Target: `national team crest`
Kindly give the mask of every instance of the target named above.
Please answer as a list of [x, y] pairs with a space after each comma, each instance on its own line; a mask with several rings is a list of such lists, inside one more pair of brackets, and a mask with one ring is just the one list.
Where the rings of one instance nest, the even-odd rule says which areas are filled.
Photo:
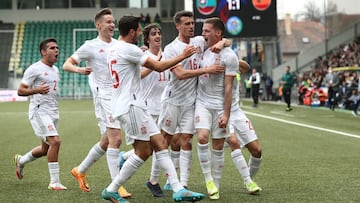
[[196, 3], [196, 7], [200, 14], [201, 13], [203, 15], [209, 15], [211, 14], [216, 10], [217, 2], [216, 0], [197, 0]]
[[271, 0], [252, 0], [253, 5], [257, 10], [262, 11], [266, 10], [271, 4]]
[[167, 119], [165, 121], [165, 126], [169, 127], [170, 125], [171, 127], [171, 120]]
[[144, 126], [142, 126], [141, 129], [141, 134], [144, 134], [142, 135], [147, 134], [147, 128]]

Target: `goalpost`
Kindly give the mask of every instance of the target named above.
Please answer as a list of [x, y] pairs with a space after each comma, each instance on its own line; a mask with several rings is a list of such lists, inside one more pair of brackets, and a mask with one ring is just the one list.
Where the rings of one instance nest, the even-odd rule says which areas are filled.
[[[77, 99], [79, 100], [85, 98], [91, 98], [92, 96], [88, 83], [84, 84], [80, 84], [77, 80], [84, 77], [89, 77], [85, 75], [77, 75], [77, 73], [70, 74], [73, 78], [73, 90], [72, 88], [73, 95], [73, 99]], [[81, 42], [77, 44], [78, 38], [82, 38], [79, 36], [79, 32], [97, 32], [97, 28], [75, 28], [73, 29], [72, 38], [72, 53], [74, 53], [76, 49], [80, 47], [86, 40], [88, 40], [92, 39], [97, 36], [97, 34], [94, 36], [90, 38], [84, 38], [79, 41]], [[81, 63], [80, 66], [84, 66], [84, 63]]]
[[[72, 41], [72, 54], [78, 48], [87, 40], [93, 39], [93, 38], [97, 37], [97, 29], [95, 28], [74, 28], [73, 31], [72, 36], [73, 34]], [[76, 81], [80, 78], [87, 77], [89, 76], [81, 75], [75, 75], [78, 73], [74, 73], [73, 75], [72, 73], [73, 81], [73, 98], [76, 99], [91, 98], [92, 94], [89, 86], [88, 83], [79, 85], [78, 81]], [[82, 33], [81, 32], [89, 33], [90, 32], [95, 32], [95, 34], [93, 35], [89, 35], [84, 38], [78, 33]], [[118, 30], [116, 29], [115, 28], [114, 38], [117, 39], [118, 34]], [[85, 66], [85, 63], [81, 63], [80, 66]], [[80, 39], [80, 41], [77, 40]]]

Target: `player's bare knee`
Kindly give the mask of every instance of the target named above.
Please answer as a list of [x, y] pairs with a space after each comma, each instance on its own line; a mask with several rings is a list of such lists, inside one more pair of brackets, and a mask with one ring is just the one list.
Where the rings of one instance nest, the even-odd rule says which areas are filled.
[[250, 152], [252, 156], [257, 158], [261, 158], [262, 154], [262, 150], [260, 146], [257, 147], [252, 149], [249, 149]]
[[225, 139], [213, 139], [212, 141], [212, 145], [214, 150], [221, 150], [225, 147], [224, 146]]
[[49, 146], [54, 147], [55, 147], [59, 148], [61, 143], [60, 138], [57, 136], [49, 136], [48, 138], [47, 136], [47, 141], [49, 145]]
[[231, 136], [227, 139], [226, 140], [227, 144], [228, 144], [232, 151], [234, 151], [236, 149], [240, 149], [240, 144], [236, 137], [235, 136]]

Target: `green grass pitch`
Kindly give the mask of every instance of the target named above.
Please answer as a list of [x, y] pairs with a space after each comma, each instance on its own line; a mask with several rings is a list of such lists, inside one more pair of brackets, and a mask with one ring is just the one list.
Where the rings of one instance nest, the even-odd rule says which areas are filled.
[[[244, 189], [242, 179], [232, 162], [229, 149], [225, 148], [225, 165], [220, 188], [220, 200], [212, 201], [207, 197], [201, 202], [360, 202], [360, 117], [353, 117], [350, 111], [337, 110], [334, 112], [324, 108], [295, 107], [292, 112], [284, 112], [285, 104], [261, 103], [258, 108], [251, 108], [251, 101], [243, 101], [243, 107], [255, 128], [263, 149], [263, 160], [261, 168], [255, 180], [263, 190], [259, 195], [249, 196]], [[47, 189], [49, 178], [46, 157], [42, 158], [27, 165], [24, 169], [24, 180], [16, 179], [13, 157], [16, 153], [24, 154], [40, 143], [39, 139], [35, 136], [28, 120], [28, 102], [0, 103], [0, 202], [29, 202], [33, 203], [42, 202], [52, 203], [63, 202], [106, 202], [101, 199], [100, 192], [111, 182], [105, 158], [101, 159], [88, 170], [88, 179], [91, 189], [90, 193], [82, 193], [70, 172], [72, 168], [80, 163], [94, 143], [98, 141], [100, 135], [91, 100], [60, 100], [60, 119], [59, 132], [62, 140], [59, 159], [60, 167], [60, 177], [63, 184], [69, 188], [65, 191], [51, 191]], [[129, 201], [133, 203], [154, 202], [172, 202], [171, 192], [165, 192], [166, 198], [153, 198], [144, 184], [150, 174], [151, 160], [148, 160], [131, 179], [124, 185], [133, 196]], [[206, 193], [204, 179], [197, 158], [196, 151], [194, 148], [193, 161], [193, 166], [189, 188], [198, 192]], [[131, 148], [123, 143], [120, 150], [127, 150]], [[247, 150], [242, 150], [247, 160], [249, 156]], [[161, 176], [161, 186], [165, 181], [165, 177]], [[192, 142], [196, 143], [196, 137]]]

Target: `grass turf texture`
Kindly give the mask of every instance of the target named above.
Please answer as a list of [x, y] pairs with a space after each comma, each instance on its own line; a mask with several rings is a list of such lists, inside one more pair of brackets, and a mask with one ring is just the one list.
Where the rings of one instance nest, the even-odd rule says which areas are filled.
[[[285, 112], [285, 104], [261, 103], [258, 108], [251, 108], [252, 103], [248, 101], [243, 101], [243, 107], [256, 130], [263, 149], [263, 160], [261, 168], [255, 180], [263, 190], [260, 195], [253, 196], [246, 194], [241, 177], [232, 162], [229, 148], [225, 148], [225, 164], [220, 191], [221, 196], [219, 202], [360, 202], [360, 174], [359, 169], [360, 163], [359, 154], [360, 139], [285, 123], [260, 117], [255, 114], [265, 115], [289, 121], [360, 135], [360, 118], [353, 117], [350, 111], [337, 110], [334, 112], [324, 108], [294, 107], [293, 111]], [[73, 167], [79, 164], [99, 137], [99, 131], [93, 109], [93, 104], [91, 100], [71, 101], [60, 101], [60, 119], [59, 132], [62, 140], [59, 159], [60, 165], [60, 177], [63, 184], [69, 188], [65, 191], [48, 191], [49, 176], [46, 157], [37, 160], [24, 167], [24, 180], [18, 180], [15, 175], [13, 156], [17, 153], [24, 154], [41, 142], [34, 134], [27, 117], [28, 102], [6, 103], [0, 103], [0, 161], [0, 202], [102, 202], [100, 192], [110, 183], [110, 179], [105, 157], [102, 158], [88, 170], [88, 179], [91, 189], [90, 193], [81, 192], [76, 181], [72, 177], [70, 172]], [[171, 192], [165, 192], [166, 198], [153, 198], [144, 184], [150, 174], [151, 160], [149, 159], [127, 183], [125, 187], [133, 196], [129, 201], [134, 203], [149, 202], [172, 202]], [[198, 192], [206, 193], [204, 179], [197, 158], [196, 152], [194, 148], [193, 166], [189, 188]], [[127, 150], [131, 148], [123, 142], [121, 150]], [[247, 150], [243, 150], [246, 160], [249, 156]], [[215, 202], [206, 197], [202, 202]], [[161, 187], [165, 181], [165, 176], [161, 176]]]

